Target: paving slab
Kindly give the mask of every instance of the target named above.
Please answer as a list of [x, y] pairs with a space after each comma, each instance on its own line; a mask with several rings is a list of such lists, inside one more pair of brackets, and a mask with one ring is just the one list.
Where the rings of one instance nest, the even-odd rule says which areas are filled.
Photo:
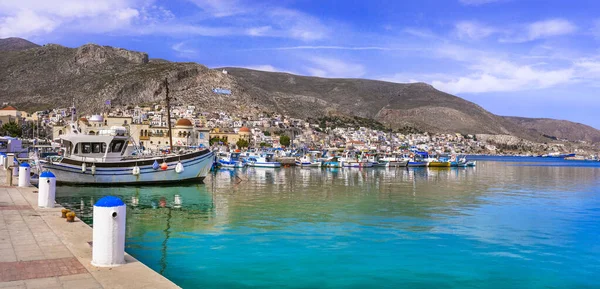
[[[90, 226], [78, 219], [71, 224], [60, 218], [62, 206], [48, 209], [37, 208], [37, 189], [32, 187], [28, 188], [10, 187], [0, 185], [0, 288], [76, 288], [80, 289], [111, 288], [180, 288], [170, 281], [129, 255], [125, 255], [126, 265], [109, 268], [99, 268], [91, 265], [92, 253], [91, 243], [93, 231]], [[0, 168], [0, 176], [4, 172]]]

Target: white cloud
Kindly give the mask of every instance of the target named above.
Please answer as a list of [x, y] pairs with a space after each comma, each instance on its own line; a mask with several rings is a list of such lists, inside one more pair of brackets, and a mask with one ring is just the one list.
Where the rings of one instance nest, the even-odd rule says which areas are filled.
[[455, 29], [458, 37], [462, 39], [474, 39], [476, 40], [487, 37], [494, 33], [498, 32], [498, 30], [492, 27], [484, 25], [478, 22], [474, 21], [462, 21], [455, 24]]
[[[234, 20], [231, 28], [236, 31], [236, 34], [260, 37], [266, 37], [289, 38], [310, 41], [324, 39], [330, 34], [330, 29], [317, 18], [308, 14], [296, 10], [272, 6], [257, 5], [256, 3], [245, 3], [241, 1], [233, 0], [189, 0], [194, 3], [211, 17], [229, 17]], [[252, 23], [253, 27], [247, 28], [248, 25], [238, 25], [235, 23]]]
[[174, 50], [175, 51], [177, 56], [183, 58], [194, 58], [198, 56], [198, 51], [192, 48], [186, 47], [186, 43], [184, 42], [180, 42], [171, 46], [172, 50]]
[[271, 65], [263, 64], [265, 65], [257, 65], [243, 66], [243, 68], [247, 68], [248, 69], [264, 71], [271, 72], [276, 72], [280, 71], [273, 66]]
[[246, 13], [254, 9], [249, 7], [240, 1], [236, 0], [188, 0], [193, 3], [206, 12], [217, 18], [227, 17]]
[[577, 26], [565, 19], [550, 19], [548, 20], [538, 21], [525, 25], [520, 31], [514, 32], [508, 37], [500, 39], [501, 42], [525, 42], [570, 34], [577, 30]]
[[61, 28], [70, 29], [84, 27], [85, 32], [105, 32], [108, 27], [126, 27], [140, 15], [135, 1], [100, 0], [94, 1], [64, 0], [5, 0], [0, 2], [0, 37], [14, 36], [21, 37], [27, 37], [46, 34], [50, 33]]
[[313, 64], [305, 68], [308, 73], [313, 76], [335, 78], [357, 78], [365, 75], [366, 70], [363, 65], [354, 63], [346, 62], [338, 59], [321, 57], [313, 57], [306, 59]]
[[339, 46], [317, 45], [303, 45], [299, 46], [291, 46], [275, 47], [265, 48], [243, 49], [247, 51], [280, 50], [338, 50], [361, 51], [371, 50], [380, 51], [408, 51], [421, 50], [414, 48], [392, 47], [376, 46]]
[[20, 36], [29, 36], [41, 33], [47, 33], [52, 31], [60, 24], [47, 17], [41, 16], [30, 10], [22, 10], [11, 16], [0, 17], [0, 38]]
[[483, 58], [470, 66], [470, 68], [473, 72], [465, 76], [458, 77], [449, 81], [443, 81], [435, 80], [430, 83], [438, 89], [451, 93], [476, 93], [517, 91], [546, 88], [570, 82], [574, 80], [575, 72], [574, 68], [548, 69], [537, 69], [530, 65], [521, 65], [499, 59]]
[[325, 38], [330, 32], [328, 28], [317, 18], [301, 12], [289, 9], [281, 8], [277, 8], [275, 9], [271, 9], [267, 14], [273, 24], [279, 27], [280, 31], [273, 34], [273, 36], [286, 37], [309, 41], [310, 40], [317, 40]]
[[414, 36], [425, 39], [430, 39], [437, 38], [439, 37], [429, 30], [410, 27], [402, 30], [403, 32], [411, 35]]
[[272, 27], [267, 25], [267, 26], [254, 27], [247, 30], [247, 34], [251, 36], [263, 36], [267, 34], [272, 30]]
[[[191, 0], [204, 14], [194, 18], [178, 18], [169, 10], [154, 4], [154, 0], [96, 0], [92, 1], [70, 0], [2, 0], [0, 4], [0, 37], [30, 37], [56, 33], [68, 34], [75, 33], [108, 33], [124, 35], [143, 35], [154, 34], [180, 37], [193, 36], [229, 36], [233, 35], [263, 37], [288, 38], [309, 41], [324, 39], [330, 34], [330, 29], [317, 18], [299, 11], [276, 7], [258, 7], [254, 2], [252, 5], [235, 0]], [[211, 20], [224, 17], [228, 18], [220, 22]]]
[[528, 33], [530, 39], [536, 39], [567, 34], [573, 32], [577, 29], [575, 25], [566, 20], [562, 19], [553, 19], [531, 23], [528, 27]]

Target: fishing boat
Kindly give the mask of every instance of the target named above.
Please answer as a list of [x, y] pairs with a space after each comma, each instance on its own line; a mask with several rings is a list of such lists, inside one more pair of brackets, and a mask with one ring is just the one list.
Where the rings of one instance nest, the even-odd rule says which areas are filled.
[[332, 168], [342, 168], [342, 164], [338, 157], [331, 157], [323, 162], [323, 167]]
[[113, 127], [107, 130], [100, 130], [98, 135], [81, 134], [75, 129], [70, 133], [60, 136], [61, 151], [60, 155], [38, 160], [42, 168], [53, 172], [58, 183], [119, 185], [126, 184], [165, 183], [195, 180], [202, 181], [208, 173], [213, 162], [214, 154], [209, 150], [183, 150], [179, 153], [159, 156], [149, 156], [139, 153], [135, 155], [126, 155], [126, 151], [130, 137], [124, 127]]
[[367, 161], [372, 164], [373, 167], [389, 167], [389, 162], [382, 161], [381, 157], [376, 153], [372, 154], [367, 155]]
[[409, 158], [407, 162], [407, 167], [427, 167], [428, 163], [427, 159], [428, 159], [429, 156], [427, 152], [414, 151], [414, 152], [409, 155]]
[[296, 165], [296, 166], [305, 167], [320, 167], [322, 166], [322, 162], [318, 160], [317, 159], [317, 155], [315, 155], [319, 152], [310, 152], [299, 158], [295, 161]]
[[238, 152], [221, 152], [218, 154], [218, 158], [217, 162], [220, 167], [229, 168], [242, 168], [246, 166], [246, 165], [240, 157], [240, 153]]
[[11, 153], [15, 154], [16, 157], [21, 158], [27, 158], [28, 156], [28, 149], [23, 147], [22, 140], [20, 139], [7, 136], [0, 136], [0, 153], [2, 153], [6, 154]]
[[428, 164], [426, 161], [422, 161], [410, 160], [407, 163], [407, 167], [427, 167], [427, 163]]
[[260, 155], [255, 155], [247, 157], [246, 162], [248, 167], [254, 167], [273, 168], [277, 168], [281, 167], [281, 163], [274, 160], [274, 156], [273, 153], [264, 153]]
[[409, 161], [409, 159], [393, 155], [386, 155], [378, 160], [381, 162], [386, 163], [387, 168], [388, 167], [406, 167]]
[[450, 159], [446, 156], [439, 156], [439, 158], [430, 158], [428, 161], [428, 167], [451, 167], [454, 160], [455, 159]]
[[475, 167], [476, 165], [476, 161], [469, 161], [465, 158], [467, 157], [462, 157], [457, 160], [457, 166], [460, 167]]
[[[207, 149], [201, 149], [179, 148], [178, 153], [174, 152], [171, 138], [169, 154], [159, 155], [146, 155], [138, 148], [125, 127], [115, 126], [98, 130], [95, 134], [84, 134], [73, 119], [75, 110], [73, 106], [72, 118], [69, 132], [59, 136], [60, 150], [60, 156], [51, 156], [45, 159], [39, 159], [40, 169], [52, 171], [56, 177], [57, 182], [62, 183], [77, 184], [114, 185], [160, 183], [178, 183], [184, 181], [202, 181], [209, 172], [214, 160], [214, 153]], [[165, 80], [168, 123], [171, 132], [168, 85]]]

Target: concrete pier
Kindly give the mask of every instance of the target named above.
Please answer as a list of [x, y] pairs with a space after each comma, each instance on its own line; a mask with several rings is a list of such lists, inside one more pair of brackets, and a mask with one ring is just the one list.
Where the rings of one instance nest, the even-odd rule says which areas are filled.
[[32, 187], [22, 188], [0, 184], [0, 288], [75, 288], [79, 289], [94, 288], [180, 288], [173, 283], [126, 253], [126, 264], [113, 268], [98, 268], [91, 265], [92, 251], [92, 228], [78, 219], [72, 223], [68, 223], [60, 217], [62, 206], [46, 209], [37, 209], [37, 188]]

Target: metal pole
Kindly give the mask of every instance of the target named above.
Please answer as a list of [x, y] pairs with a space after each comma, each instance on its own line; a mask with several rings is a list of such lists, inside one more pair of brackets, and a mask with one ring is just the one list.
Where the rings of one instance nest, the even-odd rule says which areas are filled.
[[165, 78], [166, 99], [168, 123], [169, 143], [170, 147], [170, 152], [173, 153], [173, 144], [172, 137], [171, 124], [170, 105], [169, 91], [167, 78]]

